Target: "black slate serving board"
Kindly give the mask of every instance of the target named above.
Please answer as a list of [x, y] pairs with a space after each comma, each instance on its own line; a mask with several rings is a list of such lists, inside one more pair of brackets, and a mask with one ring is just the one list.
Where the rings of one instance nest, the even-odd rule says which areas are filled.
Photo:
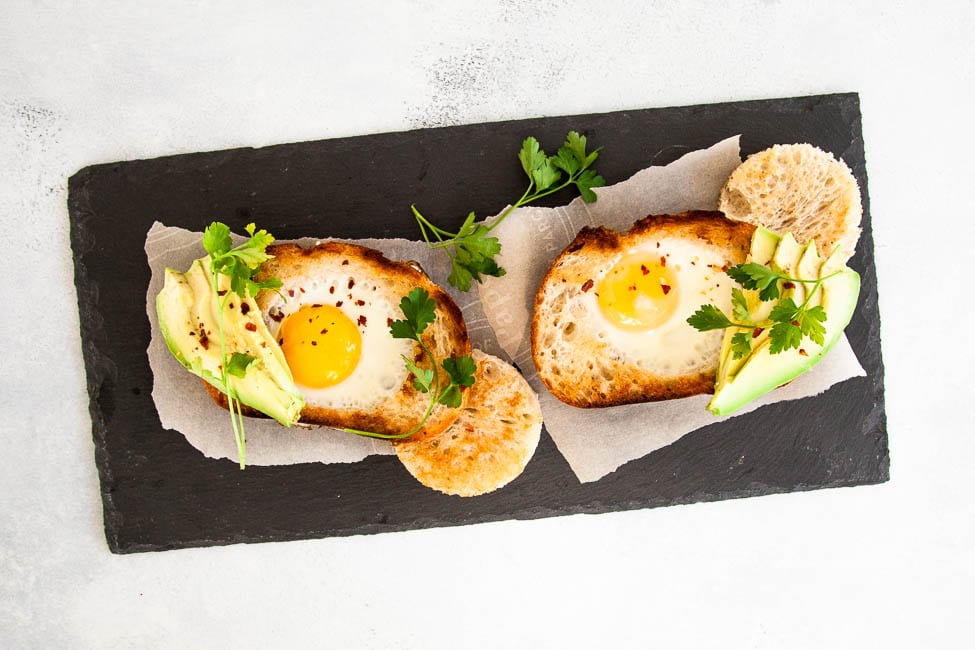
[[[875, 265], [858, 95], [850, 93], [499, 122], [184, 155], [98, 165], [82, 169], [70, 178], [68, 204], [96, 460], [100, 476], [106, 537], [111, 551], [122, 553], [225, 544], [339, 536], [580, 513], [596, 513], [887, 481], [889, 469]], [[471, 209], [483, 216], [493, 214], [524, 190], [522, 171], [514, 156], [523, 138], [532, 134], [553, 151], [571, 128], [586, 134], [593, 145], [604, 147], [597, 168], [611, 184], [650, 164], [666, 164], [686, 153], [739, 133], [744, 156], [776, 143], [810, 142], [846, 160], [864, 191], [863, 235], [851, 264], [862, 276], [862, 296], [847, 335], [868, 376], [847, 381], [814, 398], [780, 403], [697, 431], [593, 483], [580, 485], [546, 433], [524, 474], [499, 492], [471, 499], [445, 496], [422, 487], [389, 455], [352, 464], [251, 467], [241, 472], [234, 461], [206, 459], [177, 432], [162, 429], [151, 398], [152, 378], [146, 354], [150, 333], [143, 300], [150, 276], [142, 245], [153, 220], [200, 231], [212, 220], [223, 220], [239, 233], [252, 220], [281, 237], [419, 237], [408, 206], [415, 201], [427, 215], [456, 226]], [[570, 200], [568, 194], [551, 198], [550, 206]]]

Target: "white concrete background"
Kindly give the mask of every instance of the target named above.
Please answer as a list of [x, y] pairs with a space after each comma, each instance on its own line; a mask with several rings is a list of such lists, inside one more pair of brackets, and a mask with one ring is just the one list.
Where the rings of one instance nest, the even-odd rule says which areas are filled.
[[[967, 290], [975, 216], [971, 207], [975, 8], [972, 3], [740, 2], [577, 2], [558, 0], [474, 2], [304, 2], [276, 12], [250, 1], [199, 2], [152, 8], [147, 2], [0, 2], [0, 232], [5, 245], [2, 286], [0, 388], [0, 646], [6, 648], [502, 648], [649, 647], [676, 648], [952, 648], [970, 646], [975, 512], [971, 483], [975, 444], [971, 303]], [[113, 556], [104, 543], [67, 232], [66, 177], [95, 162], [478, 121], [817, 93], [860, 91], [879, 274], [892, 468], [889, 484], [596, 516], [581, 516], [363, 537]]]

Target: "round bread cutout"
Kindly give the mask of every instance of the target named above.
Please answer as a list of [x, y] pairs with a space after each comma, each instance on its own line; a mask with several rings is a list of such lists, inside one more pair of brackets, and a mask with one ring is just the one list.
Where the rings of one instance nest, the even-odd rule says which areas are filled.
[[467, 403], [454, 423], [444, 432], [434, 437], [394, 444], [397, 456], [406, 468], [421, 484], [449, 495], [475, 496], [491, 492], [507, 484], [521, 474], [538, 445], [542, 423], [542, 418], [537, 395], [520, 373], [512, 366], [496, 357], [474, 349], [472, 356], [477, 365], [476, 381], [470, 390]]

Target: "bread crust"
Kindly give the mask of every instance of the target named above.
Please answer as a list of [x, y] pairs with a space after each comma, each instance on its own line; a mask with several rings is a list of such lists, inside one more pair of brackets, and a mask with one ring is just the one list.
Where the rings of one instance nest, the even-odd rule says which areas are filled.
[[[553, 262], [543, 279], [535, 296], [531, 335], [533, 359], [540, 378], [551, 393], [565, 403], [582, 408], [604, 407], [685, 397], [713, 391], [717, 364], [707, 365], [696, 372], [674, 375], [658, 375], [622, 360], [594, 369], [578, 353], [569, 358], [558, 358], [557, 352], [543, 342], [551, 339], [555, 327], [570, 317], [563, 311], [552, 310], [553, 305], [569, 304], [593, 288], [593, 279], [603, 270], [596, 266], [597, 260], [604, 260], [643, 240], [655, 238], [692, 238], [723, 251], [729, 264], [742, 263], [748, 254], [755, 225], [728, 220], [717, 211], [689, 211], [674, 215], [650, 215], [636, 222], [624, 233], [602, 227], [585, 227]], [[604, 348], [607, 344], [583, 337], [577, 349]], [[575, 336], [590, 336], [578, 332]]]
[[[378, 250], [346, 242], [328, 241], [306, 248], [293, 244], [274, 244], [266, 250], [273, 258], [264, 263], [256, 275], [258, 281], [273, 277], [279, 278], [283, 284], [281, 292], [300, 292], [303, 279], [319, 277], [324, 273], [337, 271], [382, 284], [382, 289], [396, 304], [416, 287], [424, 288], [437, 305], [435, 321], [427, 327], [422, 336], [423, 342], [438, 360], [470, 354], [471, 344], [461, 310], [450, 296], [424, 273], [417, 263], [391, 260]], [[306, 404], [301, 413], [300, 422], [339, 428], [350, 428], [397, 436], [411, 429], [422, 420], [430, 401], [429, 394], [418, 391], [413, 385], [413, 376], [409, 373], [399, 389], [374, 408], [329, 408]], [[461, 408], [452, 408], [437, 404], [424, 427], [410, 439], [420, 439], [441, 433], [457, 419], [470, 391], [466, 388], [461, 391], [462, 401]], [[277, 296], [273, 291], [261, 291], [255, 299], [269, 328], [272, 320], [267, 307]], [[413, 361], [421, 367], [429, 367], [429, 362], [419, 345], [413, 342]], [[226, 408], [226, 396], [211, 387], [210, 394]], [[441, 385], [449, 384], [450, 378], [442, 368], [438, 368]], [[388, 327], [388, 323], [365, 323], [365, 327]], [[399, 358], [389, 363], [403, 363]]]

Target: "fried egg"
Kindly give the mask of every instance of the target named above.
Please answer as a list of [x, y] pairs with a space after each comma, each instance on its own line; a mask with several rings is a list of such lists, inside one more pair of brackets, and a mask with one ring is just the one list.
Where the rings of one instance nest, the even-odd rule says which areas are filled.
[[723, 272], [728, 260], [722, 252], [695, 240], [663, 237], [627, 249], [604, 260], [600, 273], [594, 275], [592, 289], [579, 295], [579, 306], [573, 309], [579, 314], [579, 324], [590, 329], [597, 341], [606, 344], [600, 348], [611, 359], [633, 364], [644, 370], [662, 375], [680, 374], [711, 362], [722, 336], [720, 332], [702, 333], [687, 324], [686, 319], [703, 304], [712, 303], [727, 312], [730, 307], [732, 282]]
[[389, 322], [403, 317], [397, 308], [398, 298], [387, 295], [376, 281], [348, 274], [330, 272], [318, 277], [290, 277], [276, 298], [267, 303], [265, 320], [272, 336], [280, 346], [297, 385], [308, 405], [324, 408], [373, 408], [400, 388], [408, 374], [401, 357], [412, 355], [412, 341], [393, 338], [389, 331]]
[[733, 282], [723, 270], [744, 260], [754, 226], [729, 221], [716, 211], [645, 217], [624, 234], [604, 228], [584, 228], [573, 242], [554, 260], [536, 294], [532, 333], [532, 354], [540, 378], [557, 398], [575, 406], [590, 407], [674, 398], [711, 391], [722, 339], [721, 331], [700, 333], [685, 320], [705, 303], [729, 311]]
[[[470, 343], [462, 314], [455, 302], [414, 263], [389, 260], [379, 250], [333, 240], [305, 248], [292, 244], [275, 244], [267, 249], [273, 258], [263, 263], [256, 280], [278, 277], [283, 284], [277, 291], [263, 290], [255, 299], [274, 342], [278, 344], [305, 402], [300, 422], [393, 435], [412, 431], [419, 422], [426, 422], [414, 438], [439, 434], [457, 418], [458, 409], [437, 405], [430, 412], [430, 397], [416, 388], [404, 358], [424, 369], [430, 366], [424, 348], [437, 359], [470, 354]], [[423, 348], [413, 339], [392, 338], [391, 323], [405, 318], [399, 304], [415, 288], [422, 288], [436, 304], [435, 320], [423, 331]], [[439, 369], [441, 383], [450, 381], [445, 370]]]

